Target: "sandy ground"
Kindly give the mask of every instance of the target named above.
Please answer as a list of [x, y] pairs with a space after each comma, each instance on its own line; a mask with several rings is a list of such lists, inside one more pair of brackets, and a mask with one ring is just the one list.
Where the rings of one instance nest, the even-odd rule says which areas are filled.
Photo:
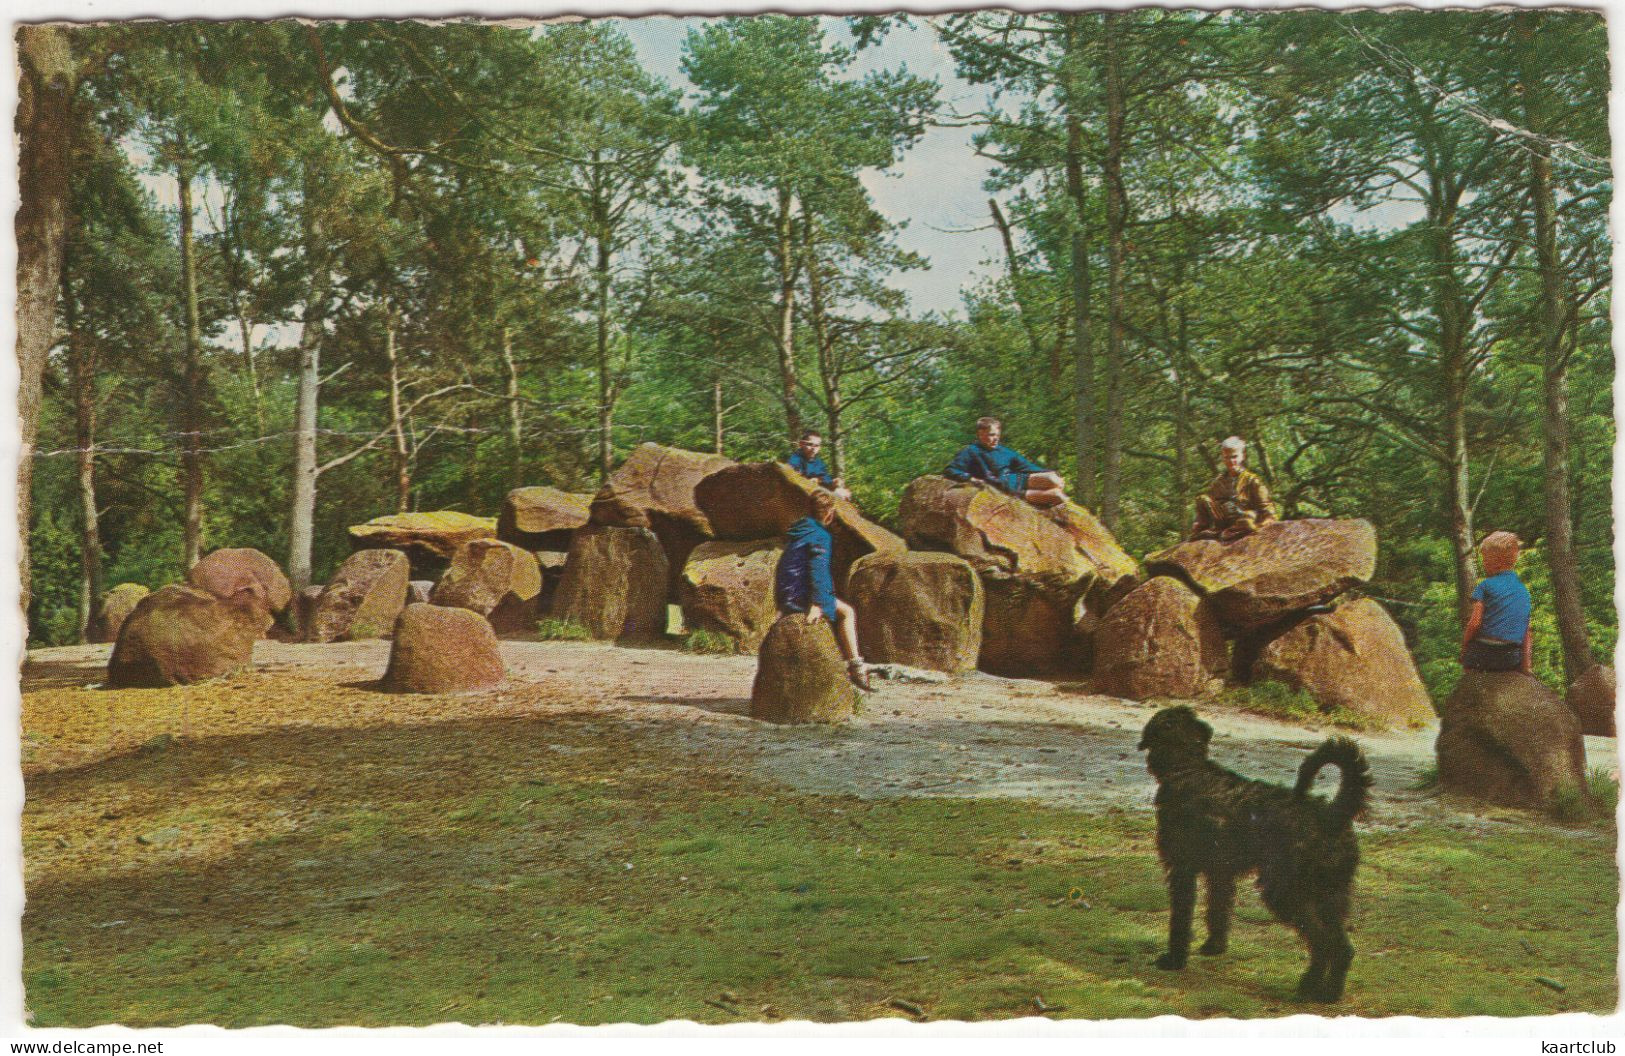
[[[463, 698], [468, 714], [504, 713], [581, 722], [584, 710], [593, 723], [670, 741], [674, 754], [744, 770], [802, 791], [861, 796], [1012, 797], [1083, 810], [1149, 809], [1154, 787], [1136, 747], [1139, 731], [1156, 706], [1081, 692], [1069, 685], [975, 674], [944, 682], [888, 681], [868, 697], [862, 713], [849, 725], [781, 727], [747, 717], [755, 658], [698, 656], [666, 648], [627, 649], [596, 643], [506, 641], [501, 645], [510, 676], [506, 690]], [[1473, 807], [1414, 787], [1433, 760], [1436, 725], [1417, 730], [1356, 734], [1372, 764], [1377, 786], [1371, 825], [1400, 828], [1424, 822], [1472, 828], [1531, 819], [1520, 812]], [[1334, 731], [1198, 706], [1215, 729], [1214, 760], [1249, 776], [1289, 783], [1305, 752]], [[256, 678], [273, 678], [279, 672], [356, 689], [369, 689], [387, 665], [388, 641], [294, 645], [263, 640], [255, 648]], [[109, 645], [32, 650], [23, 671], [23, 691], [99, 685], [110, 649]], [[1586, 738], [1588, 765], [1618, 772], [1617, 747], [1613, 739]], [[457, 705], [435, 711], [436, 720], [463, 717]], [[85, 744], [86, 758], [101, 753]]]

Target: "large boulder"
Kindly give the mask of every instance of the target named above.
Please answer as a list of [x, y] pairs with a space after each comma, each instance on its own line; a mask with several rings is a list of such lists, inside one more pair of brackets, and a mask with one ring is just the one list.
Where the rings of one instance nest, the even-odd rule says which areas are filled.
[[1363, 598], [1339, 605], [1335, 612], [1308, 617], [1263, 647], [1251, 671], [1254, 679], [1273, 679], [1309, 693], [1324, 710], [1341, 709], [1389, 726], [1419, 726], [1431, 720], [1435, 713], [1430, 698], [1418, 674], [1399, 627], [1377, 601]]
[[1229, 634], [1237, 634], [1266, 625], [1309, 607], [1328, 602], [1352, 586], [1368, 581], [1375, 571], [1377, 552], [1376, 531], [1366, 520], [1302, 519], [1270, 522], [1251, 535], [1229, 544], [1207, 539], [1187, 542], [1146, 557], [1147, 570], [1150, 575], [1178, 575], [1210, 600]]
[[[809, 496], [821, 486], [779, 462], [735, 464], [706, 476], [695, 488], [695, 501], [706, 515], [716, 538], [735, 540], [782, 538], [792, 524], [808, 515]], [[900, 553], [906, 549], [904, 540], [867, 518], [848, 500], [836, 499], [834, 521], [828, 526], [833, 539], [832, 569], [837, 586], [844, 582], [853, 563], [867, 554], [881, 552]]]
[[868, 660], [953, 673], [974, 670], [981, 650], [986, 601], [980, 578], [967, 561], [947, 553], [905, 551], [870, 554], [854, 563], [848, 581], [848, 598], [856, 611], [859, 644]]
[[131, 583], [121, 583], [103, 595], [95, 617], [91, 622], [88, 636], [90, 641], [97, 643], [115, 642], [124, 622], [142, 599], [150, 593], [149, 588], [141, 584]]
[[633, 451], [594, 497], [590, 510], [591, 523], [606, 526], [650, 528], [659, 539], [667, 558], [670, 596], [677, 594], [679, 573], [696, 545], [714, 537], [710, 522], [695, 500], [695, 488], [706, 476], [735, 464], [732, 459], [645, 442]]
[[685, 625], [691, 630], [706, 630], [725, 634], [734, 639], [739, 652], [755, 652], [777, 617], [774, 595], [774, 575], [783, 547], [778, 538], [753, 541], [711, 541], [696, 546], [683, 569], [679, 592]]
[[497, 521], [497, 538], [527, 550], [567, 551], [572, 533], [588, 523], [592, 495], [571, 493], [547, 486], [516, 488], [507, 494]]
[[1579, 722], [1563, 700], [1537, 679], [1519, 672], [1485, 672], [1468, 670], [1441, 709], [1441, 727], [1436, 743], [1441, 788], [1500, 805], [1529, 808], [1551, 808], [1563, 790], [1588, 798], [1584, 744]]
[[534, 631], [538, 614], [537, 603], [542, 587], [541, 571], [535, 557], [527, 550], [501, 540], [476, 540], [465, 544], [454, 554], [450, 566], [434, 587], [430, 597], [431, 604], [469, 610], [484, 616], [498, 634]]
[[[271, 617], [281, 613], [291, 602], [293, 593], [289, 580], [275, 561], [260, 551], [250, 548], [222, 548], [209, 553], [188, 571], [186, 578], [188, 584], [232, 603], [250, 602], [259, 606]], [[269, 627], [272, 621], [268, 618], [264, 624]]]
[[1566, 702], [1578, 719], [1585, 735], [1616, 737], [1615, 715], [1617, 695], [1617, 684], [1615, 670], [1607, 665], [1595, 665], [1571, 684], [1566, 695]]
[[451, 693], [484, 690], [499, 687], [506, 675], [496, 635], [488, 621], [471, 610], [415, 603], [404, 608], [393, 625], [393, 640], [388, 665], [380, 687], [388, 693]]
[[118, 688], [159, 688], [224, 676], [252, 666], [254, 642], [264, 628], [265, 611], [249, 598], [233, 604], [195, 587], [177, 584], [164, 587], [142, 598], [123, 623], [108, 663], [108, 685]]
[[413, 578], [434, 578], [445, 569], [458, 548], [471, 540], [496, 538], [496, 519], [452, 511], [437, 511], [388, 515], [348, 528], [352, 550], [391, 549], [404, 553], [410, 562]]
[[551, 615], [580, 624], [597, 640], [652, 640], [665, 633], [668, 571], [666, 554], [654, 532], [646, 528], [591, 525], [576, 532], [553, 602]]
[[1229, 661], [1223, 634], [1208, 604], [1179, 580], [1165, 576], [1153, 578], [1131, 592], [1101, 617], [1094, 638], [1094, 687], [1097, 692], [1137, 700], [1157, 698], [1195, 699], [1219, 688]]
[[[1016, 576], [1045, 589], [1075, 596], [1097, 578], [1112, 582], [1135, 572], [1134, 563], [1082, 507], [1048, 513], [998, 489], [953, 481], [941, 476], [923, 476], [910, 483], [900, 502], [899, 517], [907, 544], [914, 549], [947, 551], [966, 559], [979, 573]], [[1098, 544], [1094, 552], [1084, 549], [1089, 536]]]
[[750, 713], [753, 718], [779, 723], [842, 722], [851, 719], [859, 704], [858, 690], [851, 683], [830, 622], [826, 619], [809, 624], [804, 613], [781, 616], [765, 636], [758, 654], [758, 666], [752, 690]]
[[410, 572], [408, 557], [398, 550], [364, 550], [353, 554], [342, 563], [316, 600], [306, 636], [311, 641], [359, 640], [382, 637], [387, 634], [407, 602]]

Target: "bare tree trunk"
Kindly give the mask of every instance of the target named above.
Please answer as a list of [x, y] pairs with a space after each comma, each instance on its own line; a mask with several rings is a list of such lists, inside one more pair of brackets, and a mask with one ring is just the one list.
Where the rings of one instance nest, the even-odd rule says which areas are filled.
[[519, 375], [512, 348], [511, 327], [503, 326], [502, 331], [502, 354], [507, 376], [508, 426], [510, 446], [510, 483], [512, 487], [520, 487], [524, 484], [522, 456], [523, 450], [522, 417], [520, 401]]
[[321, 348], [325, 332], [325, 316], [329, 281], [324, 224], [312, 199], [317, 178], [307, 163], [304, 173], [302, 211], [302, 241], [310, 279], [302, 314], [302, 330], [299, 342], [290, 515], [288, 575], [295, 593], [311, 584], [314, 522], [318, 475], [317, 438]]
[[1125, 149], [1124, 132], [1124, 103], [1117, 23], [1122, 13], [1109, 10], [1102, 14], [1106, 62], [1107, 142], [1104, 166], [1108, 262], [1108, 337], [1106, 363], [1107, 395], [1100, 517], [1107, 529], [1116, 529], [1120, 494], [1124, 395], [1122, 381], [1124, 354], [1124, 273], [1127, 202], [1121, 167]]
[[780, 322], [778, 352], [782, 403], [785, 411], [787, 428], [792, 442], [798, 441], [803, 430], [803, 422], [795, 400], [798, 384], [794, 352], [794, 326], [796, 267], [792, 232], [794, 196], [786, 186], [778, 190], [778, 257], [780, 288]]
[[613, 471], [613, 417], [615, 393], [609, 358], [609, 324], [608, 307], [610, 280], [610, 252], [606, 238], [600, 234], [597, 247], [596, 276], [597, 280], [596, 297], [597, 326], [596, 347], [599, 392], [598, 415], [600, 483], [606, 482]]
[[1068, 13], [1065, 32], [1066, 70], [1063, 82], [1067, 139], [1064, 168], [1067, 192], [1072, 208], [1070, 243], [1073, 359], [1074, 367], [1074, 434], [1077, 466], [1074, 493], [1081, 504], [1094, 508], [1097, 500], [1097, 426], [1095, 412], [1096, 361], [1090, 335], [1090, 274], [1086, 237], [1087, 203], [1083, 177], [1082, 112], [1083, 105], [1077, 80], [1077, 70], [1083, 59], [1082, 14]]
[[[1034, 322], [1027, 304], [1025, 277], [1021, 270], [1011, 228], [996, 199], [989, 197], [988, 203], [993, 220], [1000, 234], [1006, 257], [1007, 270], [1017, 311], [1034, 361], [1042, 359], [1044, 355]], [[1052, 376], [1051, 381], [1058, 384], [1058, 378]]]
[[396, 488], [396, 513], [409, 512], [411, 477], [410, 456], [402, 414], [401, 389], [395, 322], [392, 314], [386, 321], [386, 352], [389, 376], [389, 406], [392, 441], [392, 467]]
[[177, 179], [179, 195], [179, 231], [185, 303], [185, 345], [181, 394], [184, 565], [188, 570], [200, 560], [203, 543], [202, 515], [203, 475], [201, 393], [203, 377], [196, 266], [194, 248], [191, 186], [195, 172], [189, 158], [177, 163]]
[[841, 420], [844, 407], [839, 366], [836, 360], [827, 323], [825, 299], [814, 239], [814, 223], [803, 207], [802, 235], [804, 260], [808, 278], [808, 305], [819, 367], [820, 381], [825, 399], [827, 439], [829, 443], [831, 473], [838, 477], [844, 473], [844, 433]]
[[713, 443], [714, 454], [724, 455], [724, 441], [725, 437], [723, 387], [721, 373], [713, 375], [712, 395]]
[[1547, 130], [1544, 69], [1536, 54], [1538, 24], [1542, 16], [1534, 11], [1524, 11], [1515, 16], [1522, 48], [1522, 81], [1526, 128], [1537, 135], [1529, 145], [1530, 189], [1534, 215], [1536, 261], [1541, 280], [1541, 341], [1544, 399], [1542, 422], [1546, 535], [1542, 547], [1550, 571], [1566, 681], [1571, 683], [1595, 663], [1587, 632], [1574, 546], [1569, 474], [1569, 418], [1562, 265], [1557, 246], [1556, 214], [1549, 148], [1542, 136]]
[[257, 352], [252, 337], [253, 321], [242, 314], [240, 303], [237, 309], [240, 338], [246, 367], [251, 385], [256, 423], [259, 435], [265, 436], [266, 424], [262, 390], [257, 368]]
[[15, 224], [17, 247], [17, 353], [19, 369], [18, 409], [20, 432], [17, 491], [20, 603], [26, 614], [31, 598], [29, 535], [31, 520], [31, 481], [44, 369], [53, 337], [67, 222], [71, 143], [74, 139], [73, 97], [76, 87], [73, 55], [65, 29], [47, 25], [24, 25], [16, 28], [20, 72], [17, 114], [19, 203]]
[[[76, 464], [81, 513], [81, 537], [80, 541], [81, 575], [77, 630], [80, 643], [88, 641], [88, 632], [102, 588], [99, 518], [95, 484], [95, 397], [96, 356], [78, 332], [76, 304], [70, 284], [63, 281], [63, 300], [66, 328], [66, 346], [69, 357], [71, 394], [75, 410]], [[69, 269], [65, 263], [64, 280]]]

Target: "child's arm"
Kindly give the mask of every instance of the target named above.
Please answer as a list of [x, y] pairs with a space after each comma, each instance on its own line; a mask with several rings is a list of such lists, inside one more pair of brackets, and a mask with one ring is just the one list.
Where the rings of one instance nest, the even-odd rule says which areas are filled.
[[1474, 600], [1464, 630], [1460, 656], [1464, 661], [1467, 646], [1477, 635], [1481, 627], [1483, 615], [1483, 605], [1482, 601]]

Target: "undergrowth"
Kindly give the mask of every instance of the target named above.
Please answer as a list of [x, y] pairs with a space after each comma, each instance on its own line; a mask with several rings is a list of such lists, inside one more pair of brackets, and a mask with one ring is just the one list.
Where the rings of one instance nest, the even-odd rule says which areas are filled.
[[575, 621], [548, 616], [544, 616], [537, 620], [536, 631], [538, 638], [545, 640], [570, 641], [588, 641], [593, 639], [589, 629]]

